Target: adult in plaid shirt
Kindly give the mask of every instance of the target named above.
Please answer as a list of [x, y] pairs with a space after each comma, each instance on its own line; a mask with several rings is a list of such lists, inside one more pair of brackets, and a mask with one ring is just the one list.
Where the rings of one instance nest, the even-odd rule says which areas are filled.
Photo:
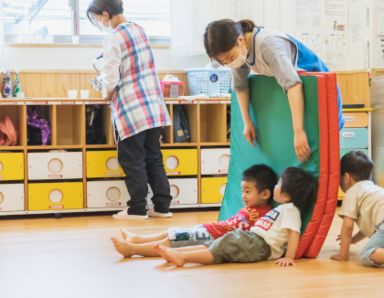
[[[92, 23], [110, 34], [104, 38], [103, 55], [102, 80], [107, 99], [111, 101], [111, 105], [115, 135], [118, 140], [118, 160], [126, 175], [125, 182], [131, 198], [128, 202], [128, 208], [112, 216], [117, 219], [159, 217], [171, 217], [169, 210], [171, 199], [169, 183], [164, 169], [159, 139], [161, 132], [161, 127], [171, 125], [168, 112], [162, 97], [153, 55], [148, 39], [144, 31], [138, 24], [127, 21], [123, 14], [123, 4], [121, 0], [93, 0], [88, 7], [87, 16]], [[147, 212], [146, 199], [148, 192], [148, 182], [152, 188], [154, 209]]]

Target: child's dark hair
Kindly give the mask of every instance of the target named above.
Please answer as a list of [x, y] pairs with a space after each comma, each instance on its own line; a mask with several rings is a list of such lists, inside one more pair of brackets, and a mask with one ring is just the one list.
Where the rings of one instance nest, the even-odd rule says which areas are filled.
[[254, 182], [259, 192], [261, 192], [265, 190], [269, 190], [271, 194], [269, 200], [271, 201], [273, 197], [273, 191], [275, 186], [277, 182], [277, 177], [273, 170], [270, 167], [263, 164], [258, 164], [250, 167], [243, 172], [242, 179], [243, 181], [247, 181]]
[[122, 0], [93, 0], [89, 5], [87, 11], [87, 16], [93, 25], [94, 24], [94, 20], [93, 15], [102, 15], [103, 11], [108, 13], [110, 18], [111, 18], [115, 15], [117, 15], [123, 13], [123, 4]]
[[342, 177], [346, 173], [350, 174], [355, 181], [370, 180], [371, 178], [373, 167], [373, 163], [370, 159], [364, 152], [360, 151], [351, 151], [342, 157], [340, 167], [340, 172]]
[[256, 26], [254, 22], [246, 19], [236, 22], [230, 19], [223, 19], [217, 21], [211, 22], [206, 28], [204, 35], [204, 43], [206, 52], [210, 58], [215, 58], [219, 54], [227, 52], [235, 46], [239, 36], [245, 33], [252, 32]]
[[307, 212], [315, 201], [317, 194], [317, 188], [318, 184], [316, 179], [310, 174], [304, 170], [300, 168], [294, 167], [288, 167], [283, 173], [281, 177], [281, 192], [288, 195], [292, 203], [300, 210], [301, 214], [303, 214]]

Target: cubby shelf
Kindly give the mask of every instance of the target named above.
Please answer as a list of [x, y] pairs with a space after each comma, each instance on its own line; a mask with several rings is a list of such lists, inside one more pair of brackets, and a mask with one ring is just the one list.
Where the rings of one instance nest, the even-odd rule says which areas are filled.
[[[0, 146], [0, 215], [8, 215], [108, 211], [118, 210], [124, 207], [127, 199], [123, 173], [112, 169], [118, 166], [111, 122], [109, 103], [99, 100], [94, 103], [102, 107], [104, 144], [86, 144], [86, 108], [93, 105], [90, 100], [66, 101], [47, 99], [30, 99], [24, 100], [8, 100], [6, 104], [2, 102], [0, 116], [9, 115], [19, 133], [17, 146]], [[172, 119], [175, 106], [182, 106], [188, 118], [190, 129], [190, 142], [180, 143], [175, 142], [173, 127], [165, 128], [165, 137], [161, 146], [174, 200], [171, 208], [199, 208], [219, 206], [226, 180], [216, 173], [202, 174], [202, 149], [228, 148], [227, 131], [228, 131], [227, 112], [228, 102], [216, 100], [215, 103], [195, 102], [172, 103], [167, 100], [167, 107]], [[36, 106], [43, 111], [51, 127], [51, 143], [44, 145], [28, 145], [28, 133], [26, 117], [28, 106]], [[90, 175], [90, 162], [88, 154], [93, 152], [104, 154], [104, 158], [96, 157], [96, 167], [102, 168], [95, 177]], [[17, 178], [7, 178], [8, 172], [16, 163], [23, 174]], [[204, 202], [201, 195], [208, 192], [214, 197], [213, 202], [210, 198]], [[95, 191], [93, 183], [106, 185], [103, 189]], [[41, 178], [30, 178], [32, 172], [42, 174]], [[67, 155], [71, 153], [78, 155], [77, 161]], [[220, 180], [206, 179], [216, 175]], [[219, 164], [214, 158], [211, 162]], [[104, 197], [100, 198], [98, 192]], [[205, 182], [202, 186], [202, 178]]]
[[[122, 210], [129, 198], [124, 181], [124, 174], [117, 163], [117, 153], [111, 121], [110, 102], [105, 100], [96, 92], [90, 88], [89, 80], [95, 78], [95, 73], [91, 71], [22, 71], [19, 76], [26, 99], [0, 98], [0, 118], [6, 115], [10, 116], [18, 133], [18, 141], [16, 146], [0, 146], [0, 216], [5, 215], [87, 212]], [[230, 104], [230, 98], [176, 98], [165, 98], [166, 106], [173, 121], [175, 106], [180, 106], [187, 116], [190, 129], [190, 142], [180, 143], [176, 142], [173, 127], [163, 128], [161, 147], [173, 197], [172, 208], [200, 208], [220, 206], [225, 179], [227, 165], [223, 165], [219, 155], [214, 154], [215, 148], [226, 149], [224, 161], [229, 153], [227, 112]], [[44, 145], [32, 145], [27, 143], [29, 139], [27, 121], [28, 107], [35, 107], [43, 110], [52, 130], [51, 143]], [[104, 137], [101, 144], [87, 144], [86, 126], [87, 108], [95, 105], [101, 106], [103, 122], [99, 133]], [[89, 99], [65, 98], [69, 89], [90, 89]], [[189, 93], [189, 88], [186, 73], [181, 71], [171, 72], [185, 82], [185, 94]], [[205, 201], [202, 198], [202, 193], [212, 192], [212, 196]], [[159, 73], [160, 80], [166, 73]], [[206, 179], [203, 186], [202, 179]]]

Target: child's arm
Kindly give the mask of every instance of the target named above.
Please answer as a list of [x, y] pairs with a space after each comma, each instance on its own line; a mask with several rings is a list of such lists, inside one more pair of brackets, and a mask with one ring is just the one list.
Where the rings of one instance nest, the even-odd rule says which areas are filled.
[[338, 254], [331, 256], [332, 261], [333, 260], [340, 261], [347, 261], [349, 258], [349, 248], [351, 243], [354, 224], [354, 220], [351, 218], [344, 216], [341, 230], [340, 241], [341, 239], [339, 255]]
[[281, 266], [286, 266], [295, 265], [294, 259], [299, 245], [300, 236], [299, 232], [293, 230], [289, 230], [289, 232], [287, 250], [284, 257], [277, 260], [276, 260], [275, 264], [277, 264]]

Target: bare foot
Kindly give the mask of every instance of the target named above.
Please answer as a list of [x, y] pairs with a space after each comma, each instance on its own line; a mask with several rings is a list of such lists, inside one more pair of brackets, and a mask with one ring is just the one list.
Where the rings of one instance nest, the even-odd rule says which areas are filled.
[[124, 257], [126, 258], [130, 258], [132, 255], [131, 249], [129, 245], [129, 244], [122, 242], [115, 238], [111, 238], [111, 240], [114, 246], [115, 250], [119, 253]]
[[185, 263], [182, 253], [179, 252], [175, 250], [162, 245], [155, 245], [154, 248], [157, 253], [167, 261], [167, 262], [172, 263], [178, 267], [182, 267]]
[[128, 231], [124, 229], [121, 229], [120, 232], [122, 236], [122, 237], [127, 244], [132, 243], [141, 243], [140, 240], [141, 239], [140, 236], [135, 235], [135, 234]]

